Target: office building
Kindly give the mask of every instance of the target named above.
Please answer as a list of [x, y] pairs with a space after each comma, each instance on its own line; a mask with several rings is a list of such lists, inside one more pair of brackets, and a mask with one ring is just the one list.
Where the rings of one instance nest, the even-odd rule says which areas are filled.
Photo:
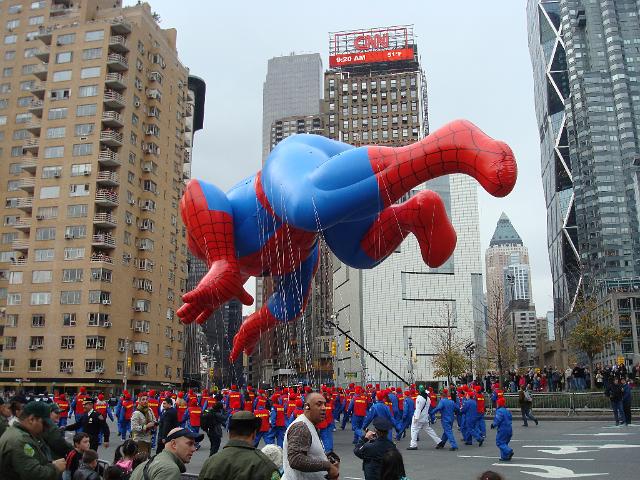
[[[640, 114], [640, 85], [636, 62], [640, 38], [637, 3], [631, 0], [591, 2], [572, 0], [554, 1], [528, 0], [529, 43], [534, 75], [536, 109], [541, 141], [542, 168], [548, 214], [548, 243], [554, 283], [554, 307], [560, 335], [566, 339], [567, 323], [563, 321], [570, 311], [579, 288], [591, 297], [617, 283], [634, 284], [640, 275], [640, 258], [638, 166], [640, 157], [636, 124]], [[635, 353], [625, 357], [629, 363], [637, 353], [639, 339], [635, 331], [629, 332], [618, 317], [611, 317], [612, 325], [629, 334], [628, 339]]]
[[[482, 286], [477, 195], [475, 181], [463, 175], [453, 175], [433, 180], [414, 189], [403, 200], [425, 187], [440, 194], [459, 237], [455, 253], [442, 267], [431, 269], [423, 263], [417, 241], [411, 236], [384, 262], [372, 270], [354, 270], [334, 258], [333, 273], [333, 318], [338, 325], [405, 380], [434, 381], [432, 359], [437, 350], [440, 338], [449, 321], [459, 337], [472, 342], [483, 326]], [[420, 63], [411, 25], [386, 28], [330, 33], [330, 68], [325, 74], [325, 100], [326, 130], [329, 137], [353, 144], [403, 145], [417, 141], [428, 133], [427, 98], [426, 79]], [[360, 383], [385, 383], [399, 384], [403, 383], [352, 342], [347, 350], [344, 336], [336, 335], [335, 375], [337, 384]]]
[[131, 389], [171, 386], [182, 383], [183, 329], [175, 313], [187, 284], [185, 232], [177, 208], [189, 171], [191, 138], [198, 119], [188, 120], [202, 104], [189, 92], [188, 69], [180, 63], [176, 49], [176, 30], [159, 28], [147, 3], [124, 8], [119, 0], [85, 0], [15, 1], [0, 7], [3, 77], [0, 81], [0, 187], [5, 203], [0, 230], [0, 295], [4, 311], [4, 345], [0, 374], [0, 385], [11, 388], [27, 383], [35, 390], [52, 388], [75, 390], [81, 385], [95, 389], [121, 390], [125, 376]]
[[[263, 89], [263, 162], [278, 142], [290, 135], [306, 133], [323, 134], [323, 120], [320, 112], [322, 92], [322, 62], [319, 54], [292, 54], [269, 59], [267, 74]], [[313, 293], [306, 311], [299, 320], [283, 325], [263, 334], [254, 354], [246, 359], [247, 380], [251, 384], [290, 383], [300, 381], [317, 383], [320, 369], [330, 369], [325, 360], [321, 360], [316, 344], [321, 333], [323, 312], [331, 309], [325, 305], [330, 301], [330, 295], [320, 295]], [[273, 291], [272, 279], [267, 278], [256, 278], [256, 309], [261, 308]], [[325, 291], [322, 279], [329, 277], [330, 266], [327, 262], [329, 258], [326, 254], [321, 254], [322, 260], [315, 277], [312, 292]]]

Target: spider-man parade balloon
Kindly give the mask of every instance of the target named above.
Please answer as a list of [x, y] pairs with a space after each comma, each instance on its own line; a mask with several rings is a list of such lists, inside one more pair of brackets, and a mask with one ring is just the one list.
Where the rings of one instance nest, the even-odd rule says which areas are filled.
[[260, 172], [242, 181], [225, 193], [213, 185], [197, 180], [190, 180], [181, 202], [181, 212], [187, 231], [189, 250], [207, 263], [209, 270], [195, 289], [182, 296], [184, 304], [177, 313], [184, 323], [203, 323], [218, 308], [235, 297], [248, 306], [254, 298], [242, 287], [250, 276], [274, 276], [275, 292], [260, 309], [245, 320], [235, 337], [230, 357], [234, 361], [242, 352], [251, 353], [262, 333], [281, 323], [294, 321], [304, 312], [313, 276], [319, 261], [318, 239], [321, 234], [334, 255], [344, 263], [358, 269], [374, 268], [392, 253], [409, 233], [417, 238], [424, 262], [431, 267], [442, 265], [453, 253], [456, 243], [456, 234], [448, 218], [441, 198], [434, 191], [422, 190], [403, 203], [394, 203], [415, 187], [431, 179], [447, 174], [462, 173], [474, 177], [487, 192], [496, 197], [506, 196], [514, 188], [518, 168], [511, 150], [505, 143], [494, 140], [468, 121], [458, 120], [445, 126], [416, 143], [402, 147], [370, 146], [356, 147], [320, 136], [308, 134], [295, 135], [282, 140], [271, 153]]

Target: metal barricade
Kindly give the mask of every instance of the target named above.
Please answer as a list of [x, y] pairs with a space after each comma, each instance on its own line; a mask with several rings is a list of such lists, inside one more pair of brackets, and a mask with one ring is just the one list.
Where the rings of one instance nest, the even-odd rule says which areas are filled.
[[[581, 411], [586, 412], [598, 412], [611, 410], [611, 403], [608, 397], [601, 391], [587, 391], [583, 392], [532, 392], [533, 400], [533, 410], [540, 410], [555, 411], [567, 413], [567, 415], [576, 414]], [[507, 393], [504, 395], [507, 408], [514, 409], [519, 409], [519, 393]], [[636, 410], [640, 409], [640, 390], [634, 389], [632, 392], [632, 409]]]

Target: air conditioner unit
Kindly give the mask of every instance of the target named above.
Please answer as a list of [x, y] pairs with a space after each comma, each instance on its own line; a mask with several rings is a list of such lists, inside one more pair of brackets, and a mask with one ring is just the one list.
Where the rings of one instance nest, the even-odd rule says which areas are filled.
[[141, 102], [137, 101], [135, 103], [134, 101], [134, 106], [136, 107], [140, 107], [140, 103]]
[[139, 332], [144, 332], [144, 328], [142, 327], [136, 327], [135, 326], [134, 331]]
[[118, 350], [119, 352], [123, 352], [125, 351], [125, 347], [123, 346], [119, 347]]
[[152, 167], [147, 165], [146, 165], [144, 166], [143, 166], [142, 170], [145, 172], [152, 172]]
[[90, 176], [91, 174], [91, 172], [89, 171], [84, 171], [83, 174], [85, 176]]
[[123, 260], [131, 260], [132, 257], [131, 254], [123, 254]]
[[87, 136], [81, 136], [80, 139], [81, 141], [85, 141], [89, 139], [88, 138]]
[[104, 373], [104, 368], [97, 368], [95, 371], [95, 373], [102, 374]]
[[38, 349], [38, 346], [36, 345], [31, 345], [28, 347], [30, 348], [28, 349], [33, 351]]
[[135, 205], [135, 200], [133, 199], [131, 199], [127, 202], [131, 205]]
[[141, 224], [139, 228], [141, 228], [139, 229], [145, 231], [149, 229], [148, 225], [142, 224]]
[[103, 325], [103, 327], [108, 328], [112, 327], [112, 323], [110, 322], [105, 322]]
[[98, 272], [94, 272], [93, 274], [92, 272], [92, 279], [95, 280], [99, 280], [100, 278], [100, 274]]
[[71, 234], [66, 234], [65, 233], [64, 238], [68, 240], [69, 239], [74, 239], [74, 236]]
[[109, 305], [111, 304], [111, 300], [107, 299], [103, 299], [102, 302], [103, 305]]
[[65, 369], [64, 372], [65, 373], [69, 373], [69, 374], [73, 373], [73, 368], [67, 368], [69, 369]]
[[59, 178], [61, 177], [61, 173], [57, 172], [54, 173], [54, 178]]
[[144, 308], [139, 306], [134, 307], [134, 309], [136, 312], [143, 312], [144, 310]]
[[148, 249], [149, 248], [145, 245], [141, 245], [137, 248], [140, 250], [144, 250], [143, 251]]
[[133, 221], [132, 219], [127, 217], [126, 219], [126, 223], [130, 225], [134, 222]]

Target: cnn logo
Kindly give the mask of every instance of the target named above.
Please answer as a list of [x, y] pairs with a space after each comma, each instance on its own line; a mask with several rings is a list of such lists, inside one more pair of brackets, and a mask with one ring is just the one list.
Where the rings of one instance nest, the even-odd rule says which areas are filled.
[[357, 50], [367, 50], [382, 49], [389, 48], [389, 33], [382, 33], [384, 34], [364, 35], [360, 35], [354, 39], [354, 45]]

